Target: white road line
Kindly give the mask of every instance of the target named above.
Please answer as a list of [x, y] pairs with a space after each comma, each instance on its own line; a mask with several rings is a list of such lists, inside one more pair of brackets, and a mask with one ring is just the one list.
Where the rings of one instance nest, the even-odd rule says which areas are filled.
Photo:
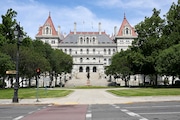
[[118, 109], [120, 108], [120, 107], [114, 104], [109, 104], [112, 106]]
[[36, 111], [30, 111], [32, 112], [28, 112], [28, 114], [31, 114], [35, 112]]
[[90, 114], [89, 112], [87, 115], [86, 113], [86, 118], [91, 118], [92, 116], [91, 112]]
[[25, 116], [20, 116], [13, 119], [14, 120], [19, 120]]
[[129, 111], [125, 109], [121, 109], [122, 112], [127, 112]]
[[155, 115], [161, 114], [159, 115], [166, 114], [180, 114], [180, 112], [158, 112], [156, 113], [137, 113], [140, 114], [144, 115], [142, 114], [147, 115], [145, 114], [152, 115], [150, 114]]
[[134, 109], [141, 108], [151, 108], [149, 107], [154, 108], [162, 108], [169, 107], [167, 108], [172, 107], [180, 107], [180, 105], [174, 105], [170, 106], [171, 105], [167, 106], [143, 106], [131, 107], [123, 107], [128, 109], [129, 108], [133, 108], [131, 109], [136, 108]]
[[[143, 117], [136, 113], [130, 111], [126, 109], [120, 109], [121, 111], [133, 117], [136, 117], [140, 119], [138, 120], [148, 120], [148, 119]], [[119, 106], [112, 104], [112, 106], [118, 109], [119, 108], [121, 108]]]
[[115, 108], [119, 109], [121, 107], [117, 106]]
[[148, 119], [143, 117], [136, 113], [130, 111], [126, 109], [121, 109], [121, 111], [133, 117], [136, 117], [140, 119], [138, 120], [148, 120]]
[[114, 104], [109, 104], [112, 105], [114, 107], [118, 106]]
[[91, 104], [90, 106], [89, 104], [86, 115], [86, 120], [91, 120], [92, 118], [92, 117]]

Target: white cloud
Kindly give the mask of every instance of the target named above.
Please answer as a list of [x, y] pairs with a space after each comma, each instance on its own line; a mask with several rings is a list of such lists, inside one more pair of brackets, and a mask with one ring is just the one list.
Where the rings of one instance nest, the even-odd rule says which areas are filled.
[[[18, 22], [19, 20], [21, 25], [30, 37], [34, 38], [35, 36], [38, 32], [39, 26], [42, 26], [48, 17], [49, 12], [51, 12], [51, 16], [57, 31], [57, 26], [60, 25], [61, 27], [61, 31], [64, 33], [68, 34], [69, 32], [74, 30], [74, 22], [78, 23], [77, 24], [77, 31], [98, 31], [98, 23], [101, 22], [102, 24], [102, 31], [106, 30], [106, 32], [110, 35], [113, 30], [113, 26], [117, 23], [116, 21], [99, 18], [87, 8], [82, 6], [76, 6], [73, 8], [63, 7], [59, 7], [47, 6], [39, 3], [33, 0], [28, 1], [19, 3], [10, 1], [12, 2], [7, 1], [6, 3], [3, 2], [3, 4], [9, 4], [8, 6], [5, 6], [3, 11], [0, 10], [0, 14], [5, 14], [7, 10], [7, 9], [11, 8], [16, 11], [17, 11], [18, 14], [16, 18]], [[0, 4], [2, 3], [1, 1]], [[84, 20], [84, 25], [83, 23]]]
[[142, 13], [140, 14], [144, 16], [151, 15], [153, 7], [154, 8], [158, 9], [157, 10], [161, 9], [161, 13], [162, 15], [166, 14], [173, 2], [177, 3], [177, 0], [127, 0], [129, 1], [125, 0], [99, 0], [97, 3], [97, 5], [101, 7], [105, 7], [111, 9], [111, 8], [122, 9], [125, 11], [132, 11], [134, 13]]
[[[60, 25], [61, 27], [61, 31], [67, 33], [67, 34], [74, 29], [74, 22], [78, 23], [77, 24], [77, 31], [98, 31], [98, 23], [101, 22], [102, 31], [105, 31], [104, 30], [109, 34], [113, 33], [114, 26], [120, 27], [122, 20], [123, 19], [117, 19], [117, 15], [115, 16], [116, 18], [101, 18], [95, 13], [94, 13], [89, 9], [83, 6], [76, 6], [72, 7], [64, 6], [58, 6], [46, 5], [35, 0], [25, 0], [27, 1], [21, 0], [6, 0], [4, 1], [0, 0], [1, 7], [0, 12], [1, 15], [6, 13], [7, 9], [11, 8], [16, 11], [17, 11], [18, 15], [17, 16], [17, 21], [20, 21], [21, 25], [30, 37], [34, 38], [38, 31], [40, 25], [42, 26], [47, 18], [50, 11], [53, 22], [57, 30], [57, 26]], [[167, 12], [169, 8], [173, 1], [176, 3], [177, 0], [139, 0], [133, 1], [135, 0], [129, 0], [127, 3], [127, 0], [100, 0], [95, 4], [103, 6], [110, 9], [110, 7], [116, 7], [120, 12], [123, 8], [125, 12], [127, 10], [133, 11], [133, 13], [128, 13], [127, 17], [131, 25], [134, 25], [138, 23], [143, 20], [144, 17], [152, 14], [152, 7], [157, 7], [157, 9], [160, 8]], [[133, 17], [129, 16], [132, 14], [137, 14], [137, 17]], [[150, 9], [147, 11], [143, 10], [148, 8]], [[131, 8], [133, 9], [128, 9]], [[0, 20], [1, 22], [1, 17]], [[84, 25], [83, 23], [84, 20]]]

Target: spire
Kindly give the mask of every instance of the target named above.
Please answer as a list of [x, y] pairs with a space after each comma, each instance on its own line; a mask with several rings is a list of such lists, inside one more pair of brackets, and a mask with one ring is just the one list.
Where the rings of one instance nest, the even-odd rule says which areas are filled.
[[131, 32], [130, 32], [132, 36], [137, 36], [133, 27], [131, 26], [126, 18], [125, 12], [124, 14], [124, 18], [121, 25], [117, 34], [117, 36], [124, 36], [124, 29], [126, 28], [130, 29]]
[[41, 26], [38, 34], [36, 35], [43, 35], [43, 28], [44, 30], [47, 25], [48, 25], [51, 30], [51, 35], [53, 36], [57, 36], [58, 34], [58, 33], [55, 28], [52, 20], [50, 15], [51, 15], [49, 11], [49, 15], [46, 21], [43, 26]]
[[126, 16], [124, 12], [124, 19], [126, 19]]
[[51, 12], [49, 10], [49, 17], [51, 17]]

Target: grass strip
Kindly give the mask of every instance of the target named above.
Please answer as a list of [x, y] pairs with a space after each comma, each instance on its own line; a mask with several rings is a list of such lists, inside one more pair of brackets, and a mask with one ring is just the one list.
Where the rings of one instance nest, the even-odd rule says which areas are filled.
[[[33, 88], [20, 88], [18, 91], [18, 98], [21, 99], [32, 99], [36, 98], [37, 94], [38, 91], [38, 97], [41, 98], [47, 98], [62, 97], [66, 96], [73, 92], [73, 90], [53, 90], [43, 89], [39, 89], [37, 92], [37, 89]], [[14, 94], [14, 89], [0, 89], [0, 99], [12, 99]]]
[[114, 94], [118, 96], [167, 96], [176, 95], [180, 95], [180, 88], [141, 88], [139, 89], [125, 89], [119, 90], [121, 89], [117, 90], [106, 90], [109, 92]]

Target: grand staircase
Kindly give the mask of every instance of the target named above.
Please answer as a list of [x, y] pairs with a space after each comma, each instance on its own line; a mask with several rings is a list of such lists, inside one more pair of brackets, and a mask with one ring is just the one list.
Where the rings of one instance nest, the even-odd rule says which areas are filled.
[[104, 79], [106, 78], [98, 73], [90, 73], [90, 78], [88, 81], [87, 77], [87, 73], [79, 73], [75, 76], [71, 78], [73, 79], [67, 81], [65, 85], [65, 87], [70, 87], [83, 86], [87, 86], [85, 85], [90, 86], [108, 86], [108, 82], [107, 79]]

